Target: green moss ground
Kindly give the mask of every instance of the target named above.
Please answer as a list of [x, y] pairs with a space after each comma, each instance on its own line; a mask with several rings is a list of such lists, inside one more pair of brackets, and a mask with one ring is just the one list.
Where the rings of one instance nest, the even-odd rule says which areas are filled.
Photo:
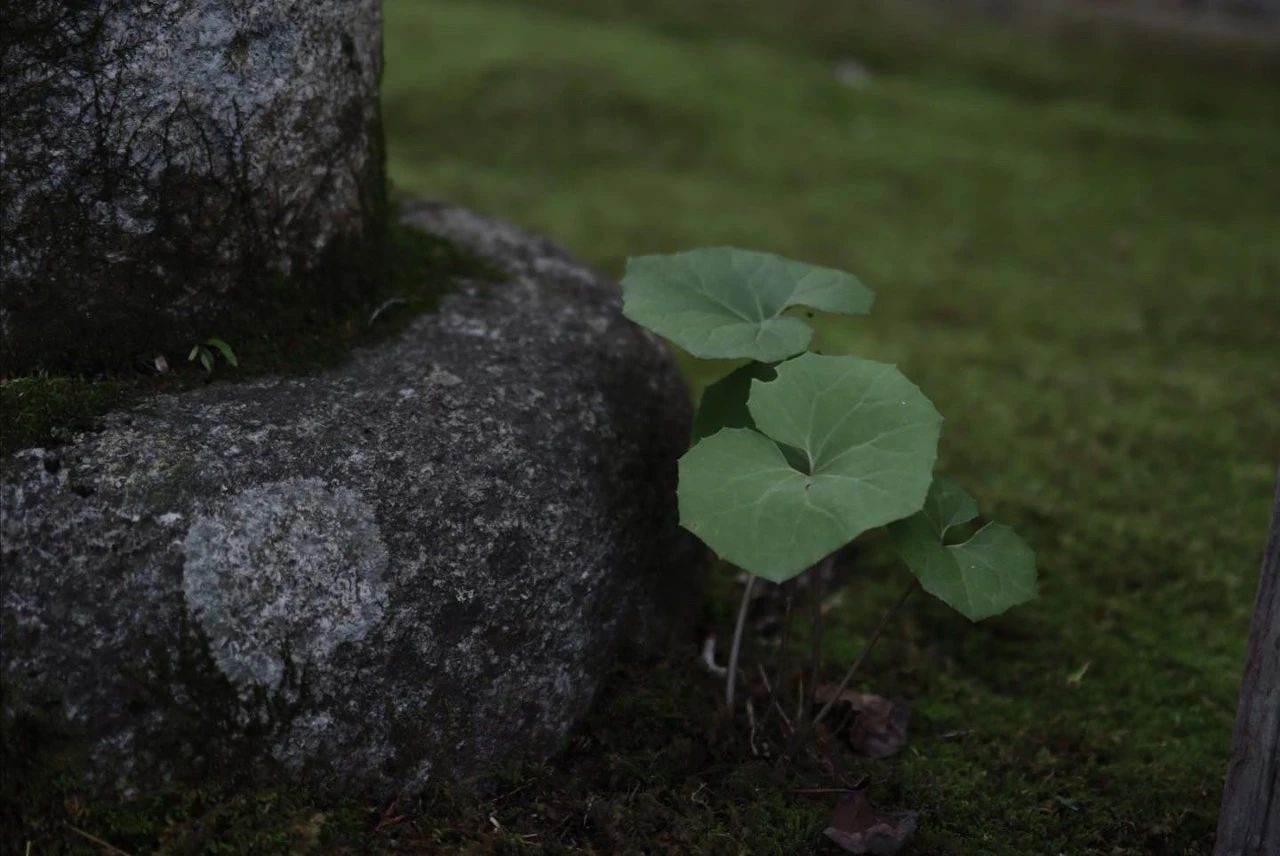
[[[710, 852], [819, 853], [830, 802], [790, 792], [870, 776], [881, 804], [921, 811], [916, 854], [1206, 854], [1210, 850], [1280, 434], [1280, 65], [1260, 54], [1208, 57], [1186, 49], [1077, 31], [1036, 38], [885, 13], [835, 0], [708, 2], [387, 0], [385, 103], [392, 179], [403, 189], [459, 201], [543, 231], [615, 274], [626, 255], [725, 242], [854, 270], [880, 293], [876, 312], [836, 346], [899, 363], [946, 414], [941, 466], [1038, 549], [1042, 599], [976, 627], [922, 596], [912, 600], [870, 662], [861, 685], [910, 700], [915, 714], [910, 748], [888, 762], [755, 758], [746, 735], [716, 718], [717, 686], [683, 649], [656, 666], [621, 667], [561, 761], [511, 772], [482, 795], [446, 789], [410, 806], [317, 805], [280, 787], [230, 782], [121, 807], [83, 800], [68, 777], [49, 783], [6, 823], [14, 831], [40, 817], [40, 844], [83, 845], [64, 820], [136, 853], [168, 841], [171, 852]], [[848, 583], [827, 619], [826, 672], [836, 676], [905, 579], [875, 538], [846, 567]], [[868, 63], [874, 77], [860, 90], [838, 84], [833, 66], [848, 55]], [[706, 620], [724, 638], [735, 591], [721, 577]], [[775, 726], [763, 723], [760, 736], [778, 750]]]
[[[921, 808], [921, 853], [1204, 853], [1212, 838], [1245, 636], [1280, 443], [1280, 90], [1274, 56], [1199, 57], [1177, 46], [1078, 33], [1035, 39], [973, 27], [950, 28], [826, 0], [714, 3], [561, 1], [546, 3], [389, 2], [386, 95], [392, 175], [402, 186], [466, 202], [543, 230], [615, 273], [626, 255], [721, 243], [766, 249], [855, 271], [879, 291], [879, 306], [848, 344], [860, 353], [900, 363], [946, 414], [942, 468], [969, 485], [992, 515], [1016, 525], [1038, 549], [1044, 596], [1006, 618], [975, 626], [920, 598], [875, 660], [866, 682], [910, 697], [917, 715], [912, 747], [899, 759], [864, 767], [897, 804]], [[667, 719], [631, 726], [651, 730], [652, 768], [632, 757], [636, 801], [656, 792], [677, 828], [710, 846], [793, 853], [815, 845], [825, 806], [809, 809], [763, 782], [757, 795], [731, 784], [732, 770], [702, 778], [716, 811], [704, 811], [662, 773]], [[857, 571], [828, 638], [831, 661], [848, 661], [903, 575], [873, 550]], [[870, 65], [871, 84], [854, 90], [835, 80], [834, 63], [850, 55]], [[642, 676], [604, 697], [605, 712], [635, 704]]]

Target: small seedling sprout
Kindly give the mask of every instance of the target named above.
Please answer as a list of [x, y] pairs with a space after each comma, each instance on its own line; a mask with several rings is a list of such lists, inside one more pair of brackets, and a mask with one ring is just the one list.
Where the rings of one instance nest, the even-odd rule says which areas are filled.
[[229, 344], [220, 338], [212, 337], [193, 346], [188, 356], [189, 361], [194, 362], [198, 360], [207, 373], [212, 373], [215, 365], [215, 352], [221, 355], [228, 365], [238, 367], [238, 360], [233, 350]]

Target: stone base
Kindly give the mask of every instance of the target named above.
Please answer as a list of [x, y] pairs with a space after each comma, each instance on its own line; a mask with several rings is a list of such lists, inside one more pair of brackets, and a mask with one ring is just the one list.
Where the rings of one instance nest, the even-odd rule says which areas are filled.
[[18, 452], [3, 488], [3, 665], [9, 714], [30, 694], [55, 691], [69, 720], [91, 739], [93, 768], [117, 787], [199, 775], [204, 766], [229, 759], [296, 770], [312, 785], [392, 792], [416, 790], [437, 776], [465, 777], [517, 756], [548, 755], [586, 709], [606, 668], [624, 644], [654, 645], [688, 614], [702, 554], [676, 526], [676, 460], [687, 444], [691, 407], [664, 346], [622, 318], [616, 286], [539, 238], [459, 209], [421, 204], [408, 207], [405, 220], [475, 250], [509, 275], [504, 283], [472, 281], [394, 340], [360, 352], [340, 369], [308, 378], [218, 384], [109, 416], [105, 429], [61, 449]]

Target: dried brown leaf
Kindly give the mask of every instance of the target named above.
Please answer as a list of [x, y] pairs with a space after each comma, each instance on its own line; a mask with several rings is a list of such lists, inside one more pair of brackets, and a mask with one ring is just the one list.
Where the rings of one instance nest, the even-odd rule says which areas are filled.
[[879, 814], [869, 800], [867, 788], [861, 787], [845, 792], [839, 797], [830, 822], [824, 832], [825, 836], [846, 852], [874, 856], [893, 856], [903, 847], [916, 829], [917, 817], [916, 812], [906, 812], [884, 815]]
[[[838, 697], [835, 722], [849, 722], [843, 730], [843, 737], [855, 752], [874, 759], [886, 758], [898, 753], [907, 742], [910, 713], [908, 706], [877, 695], [845, 690]], [[815, 696], [819, 703], [825, 703], [832, 698], [835, 688], [828, 683], [818, 687]]]

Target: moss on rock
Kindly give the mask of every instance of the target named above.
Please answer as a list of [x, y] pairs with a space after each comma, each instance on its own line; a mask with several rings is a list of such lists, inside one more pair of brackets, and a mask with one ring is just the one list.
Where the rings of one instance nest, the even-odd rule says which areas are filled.
[[[297, 294], [275, 312], [227, 327], [211, 327], [176, 351], [162, 354], [169, 370], [160, 372], [153, 358], [124, 371], [88, 373], [41, 373], [17, 375], [0, 381], [0, 457], [26, 447], [55, 447], [69, 441], [78, 432], [94, 430], [103, 414], [127, 406], [147, 396], [197, 387], [214, 380], [251, 378], [267, 374], [307, 374], [341, 362], [354, 347], [367, 346], [402, 329], [414, 315], [433, 310], [456, 281], [470, 277], [501, 278], [501, 273], [480, 257], [444, 239], [392, 221], [387, 228], [386, 253], [381, 284], [364, 295], [341, 304], [317, 305]], [[208, 336], [217, 336], [232, 345], [240, 366], [232, 368], [219, 357], [211, 374], [187, 359], [189, 349]]]

